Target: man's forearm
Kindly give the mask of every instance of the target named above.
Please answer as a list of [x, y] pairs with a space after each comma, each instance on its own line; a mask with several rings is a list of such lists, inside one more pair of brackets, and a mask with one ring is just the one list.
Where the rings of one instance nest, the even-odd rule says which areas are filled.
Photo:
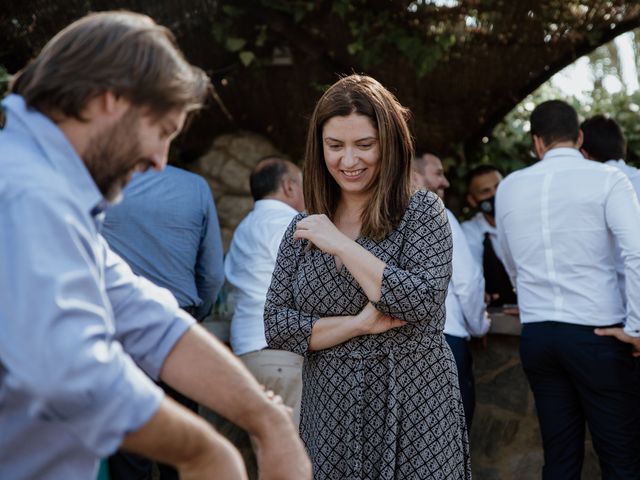
[[246, 478], [246, 472], [241, 457], [235, 448], [205, 421], [179, 405], [170, 398], [165, 397], [153, 417], [139, 429], [128, 434], [121, 445], [122, 449], [175, 466], [183, 479], [214, 478], [222, 478], [232, 480]]
[[311, 467], [307, 455], [289, 414], [283, 405], [271, 399], [239, 360], [220, 342], [198, 325], [193, 325], [176, 344], [166, 359], [160, 377], [172, 387], [199, 403], [212, 409], [249, 432], [256, 441], [258, 462], [262, 479], [267, 480], [311, 480]]
[[262, 428], [267, 428], [261, 422], [268, 423], [267, 414], [276, 408], [255, 379], [239, 360], [221, 343], [200, 326], [194, 324], [176, 344], [166, 359], [161, 372], [162, 380], [191, 399], [210, 408], [254, 435], [259, 435]]

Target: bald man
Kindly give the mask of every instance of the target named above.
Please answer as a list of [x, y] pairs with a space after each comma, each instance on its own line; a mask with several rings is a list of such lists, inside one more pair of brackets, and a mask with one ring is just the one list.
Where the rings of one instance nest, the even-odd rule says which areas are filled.
[[268, 349], [265, 337], [263, 319], [264, 305], [282, 236], [294, 216], [305, 209], [302, 185], [302, 172], [294, 163], [278, 157], [266, 157], [259, 161], [250, 176], [250, 188], [255, 203], [253, 209], [241, 222], [235, 231], [225, 262], [225, 276], [235, 290], [236, 304], [231, 324], [230, 342], [234, 353], [238, 355], [258, 381], [281, 396], [286, 404], [294, 410], [294, 421], [298, 424], [302, 385], [301, 373], [302, 357], [287, 351]]

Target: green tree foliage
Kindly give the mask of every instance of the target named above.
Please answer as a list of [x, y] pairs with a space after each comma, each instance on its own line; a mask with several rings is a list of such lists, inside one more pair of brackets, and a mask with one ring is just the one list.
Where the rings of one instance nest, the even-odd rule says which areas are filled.
[[171, 28], [189, 60], [207, 70], [219, 94], [219, 101], [194, 121], [189, 132], [178, 141], [187, 159], [196, 158], [208, 148], [212, 136], [240, 129], [267, 135], [279, 149], [294, 158], [302, 157], [309, 115], [323, 87], [334, 82], [338, 76], [354, 72], [370, 74], [391, 90], [413, 112], [412, 128], [419, 143], [442, 156], [455, 154], [457, 162], [464, 164], [472, 147], [524, 98], [569, 63], [616, 36], [640, 25], [640, 2], [624, 0], [208, 0], [67, 0], [58, 3], [47, 0], [22, 0], [11, 4], [0, 17], [0, 63], [15, 73], [58, 29], [89, 11], [126, 8], [146, 13]]
[[[481, 164], [495, 165], [506, 174], [525, 167], [535, 162], [529, 130], [529, 117], [535, 106], [547, 100], [562, 99], [571, 104], [578, 113], [581, 121], [597, 114], [604, 114], [614, 119], [621, 127], [627, 139], [627, 162], [640, 168], [640, 89], [628, 95], [625, 91], [611, 93], [605, 88], [603, 80], [608, 75], [613, 75], [624, 85], [620, 67], [619, 54], [613, 41], [595, 50], [589, 57], [591, 74], [593, 78], [594, 89], [579, 98], [575, 96], [568, 96], [549, 82], [545, 83], [516, 106], [493, 130], [490, 135], [483, 137], [480, 142], [470, 147], [466, 153], [466, 162], [462, 163], [455, 157], [446, 157], [445, 162], [452, 185], [450, 194], [457, 206], [466, 216], [473, 214], [462, 203], [466, 188], [464, 177], [471, 168]], [[635, 35], [634, 48], [638, 51], [640, 36]]]

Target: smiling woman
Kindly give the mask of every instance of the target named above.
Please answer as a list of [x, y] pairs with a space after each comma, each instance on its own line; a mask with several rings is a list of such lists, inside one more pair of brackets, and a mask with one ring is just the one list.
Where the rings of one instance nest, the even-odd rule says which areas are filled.
[[369, 77], [354, 75], [339, 80], [320, 99], [310, 121], [304, 169], [306, 213], [295, 217], [282, 240], [265, 307], [265, 332], [270, 348], [289, 350], [304, 355], [302, 400], [300, 432], [312, 459], [315, 479], [379, 479], [470, 478], [468, 442], [453, 357], [443, 337], [444, 301], [451, 270], [451, 235], [443, 204], [435, 194], [422, 191], [410, 195], [410, 172], [413, 147], [406, 121], [409, 112], [377, 81]]

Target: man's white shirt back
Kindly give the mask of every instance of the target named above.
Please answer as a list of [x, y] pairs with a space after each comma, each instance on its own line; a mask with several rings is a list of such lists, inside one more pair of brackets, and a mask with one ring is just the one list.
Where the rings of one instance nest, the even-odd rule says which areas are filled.
[[235, 230], [229, 250], [225, 260], [225, 275], [230, 284], [235, 287], [236, 306], [231, 323], [230, 341], [233, 352], [238, 355], [260, 350], [267, 347], [264, 330], [263, 314], [266, 295], [274, 268], [281, 239], [291, 221], [298, 212], [282, 201], [270, 199], [264, 199], [255, 202], [254, 208], [241, 222]]
[[473, 336], [480, 337], [485, 335], [490, 327], [490, 323], [487, 315], [484, 300], [484, 280], [481, 268], [474, 260], [461, 227], [454, 215], [447, 209], [447, 213], [452, 233], [453, 252], [452, 265], [452, 274], [445, 303], [446, 311], [446, 317], [444, 333], [457, 337], [466, 338]]
[[[538, 163], [510, 175], [500, 183], [496, 197], [497, 226], [505, 267], [517, 289], [521, 322], [556, 321], [577, 324], [600, 326], [626, 321], [625, 332], [635, 336], [640, 335], [640, 223], [640, 205], [628, 178], [617, 169], [584, 159], [577, 149], [557, 148], [549, 151]], [[617, 279], [615, 264], [615, 242], [617, 238], [625, 264], [627, 289], [627, 313]]]

